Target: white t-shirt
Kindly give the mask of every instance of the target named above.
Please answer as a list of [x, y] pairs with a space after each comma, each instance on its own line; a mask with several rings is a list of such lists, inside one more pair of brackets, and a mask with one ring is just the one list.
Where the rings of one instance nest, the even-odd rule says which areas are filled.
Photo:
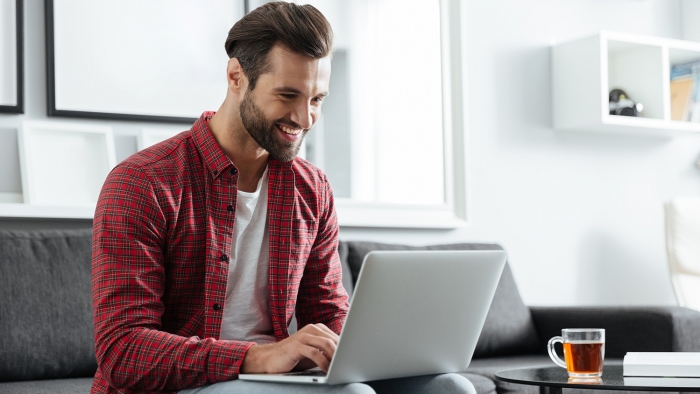
[[268, 170], [266, 169], [254, 193], [238, 191], [232, 250], [230, 260], [225, 304], [220, 339], [250, 341], [260, 343], [276, 343], [270, 315], [269, 300], [269, 243], [267, 217], [268, 187]]

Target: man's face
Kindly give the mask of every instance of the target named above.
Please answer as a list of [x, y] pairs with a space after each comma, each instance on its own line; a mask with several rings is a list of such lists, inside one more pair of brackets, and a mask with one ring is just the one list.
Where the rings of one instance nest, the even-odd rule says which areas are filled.
[[304, 136], [320, 117], [322, 101], [328, 93], [331, 66], [330, 57], [314, 59], [291, 52], [276, 44], [268, 55], [271, 71], [260, 75], [253, 90], [247, 89], [239, 107], [242, 123], [254, 140], [273, 157], [281, 161], [289, 161], [295, 158], [301, 146]]

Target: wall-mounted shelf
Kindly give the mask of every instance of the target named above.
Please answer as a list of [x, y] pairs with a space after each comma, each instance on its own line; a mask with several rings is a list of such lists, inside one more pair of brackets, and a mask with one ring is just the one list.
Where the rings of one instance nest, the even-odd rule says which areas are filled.
[[[559, 44], [552, 46], [552, 92], [554, 128], [561, 130], [614, 133], [666, 137], [679, 133], [700, 132], [700, 123], [671, 120], [670, 93], [670, 70], [673, 65], [700, 59], [700, 43], [695, 42], [606, 31], [602, 31], [593, 36]], [[633, 117], [609, 115], [608, 92], [614, 88], [623, 88], [635, 102], [641, 102], [645, 108], [644, 117]]]
[[[18, 163], [21, 174], [4, 174], [0, 191], [0, 218], [75, 219], [93, 219], [99, 193], [106, 176], [116, 164], [115, 152], [111, 127], [91, 124], [56, 121], [23, 121], [20, 130], [8, 130], [11, 137], [17, 136], [17, 144], [13, 147], [5, 146], [0, 159], [0, 169], [17, 168]], [[16, 184], [21, 176], [21, 185]]]
[[53, 219], [93, 219], [95, 207], [83, 206], [40, 206], [21, 203], [0, 203], [0, 218], [30, 218]]

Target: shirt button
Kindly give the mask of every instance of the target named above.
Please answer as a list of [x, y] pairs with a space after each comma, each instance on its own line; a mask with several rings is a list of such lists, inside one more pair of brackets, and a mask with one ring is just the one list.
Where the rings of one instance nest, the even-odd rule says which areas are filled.
[[228, 256], [225, 254], [224, 253], [221, 257], [221, 260], [224, 261], [228, 261]]
[[232, 205], [228, 205], [227, 209], [229, 212], [233, 212], [234, 209]]
[[219, 174], [218, 173], [218, 170], [214, 170], [213, 173], [215, 175]]
[[230, 170], [230, 174], [233, 175], [234, 175], [238, 172], [237, 169], [234, 168]]
[[218, 311], [222, 309], [221, 305], [217, 303], [216, 302], [213, 306], [213, 309], [216, 311]]

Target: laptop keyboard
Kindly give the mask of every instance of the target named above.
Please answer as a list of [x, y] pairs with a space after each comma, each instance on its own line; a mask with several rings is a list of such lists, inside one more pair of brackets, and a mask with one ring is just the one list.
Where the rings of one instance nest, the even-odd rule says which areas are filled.
[[283, 374], [286, 376], [307, 376], [324, 377], [327, 375], [325, 371], [319, 370], [307, 370], [309, 371], [293, 372]]

